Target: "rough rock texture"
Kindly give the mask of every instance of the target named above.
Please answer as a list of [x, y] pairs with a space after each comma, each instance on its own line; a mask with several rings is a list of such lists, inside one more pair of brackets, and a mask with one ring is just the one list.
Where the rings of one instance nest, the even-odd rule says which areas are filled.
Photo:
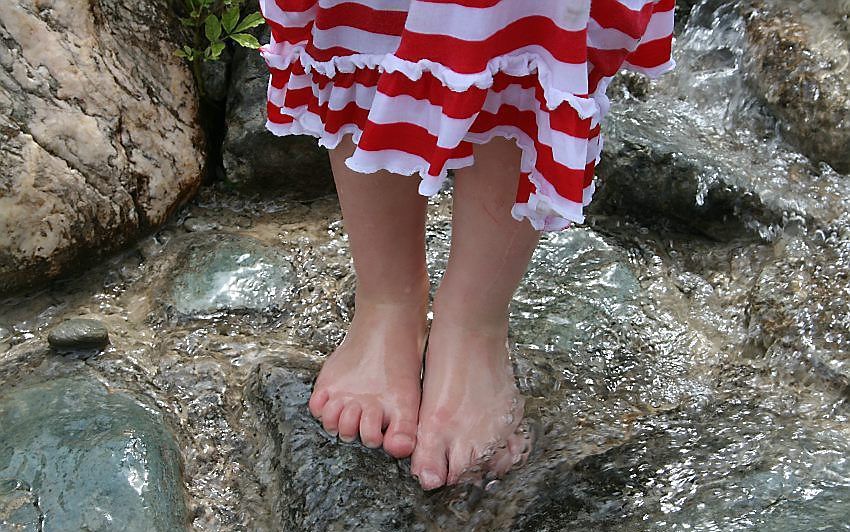
[[200, 182], [204, 156], [191, 73], [178, 57], [173, 56], [175, 36], [171, 12], [166, 3], [149, 0], [126, 2], [115, 0], [11, 0], [0, 3], [0, 176], [0, 293], [56, 275], [100, 254], [117, 248], [147, 229], [160, 225], [174, 208], [192, 194]]
[[268, 418], [273, 426], [274, 483], [268, 487], [280, 530], [424, 530], [424, 525], [417, 522], [416, 514], [426, 497], [405, 469], [405, 464], [377, 451], [367, 449], [359, 444], [342, 445], [321, 430], [306, 407], [316, 369], [294, 369], [262, 365], [258, 369], [256, 385], [258, 397], [268, 410]]
[[[172, 434], [163, 424], [161, 415], [151, 405], [139, 403], [127, 395], [110, 392], [98, 382], [82, 377], [55, 378], [51, 382], [22, 384], [7, 390], [0, 398], [0, 494], [0, 522], [5, 530], [77, 530], [107, 531], [118, 528], [128, 531], [172, 531], [185, 529], [187, 518], [181, 483], [179, 450]], [[38, 528], [31, 527], [35, 516]]]
[[850, 76], [847, 69], [850, 64], [850, 39], [840, 28], [841, 14], [833, 11], [843, 9], [845, 19], [850, 10], [850, 6], [837, 2], [827, 11], [801, 7], [796, 3], [778, 6], [770, 2], [756, 2], [747, 19], [747, 29], [750, 46], [747, 63], [749, 81], [771, 110], [780, 120], [780, 127], [785, 137], [797, 145], [807, 155], [817, 161], [826, 162], [842, 173], [850, 173]]
[[[222, 150], [226, 179], [240, 189], [247, 191], [264, 191], [273, 190], [290, 194], [299, 199], [315, 198], [333, 191], [333, 182], [326, 150], [318, 147], [316, 139], [310, 136], [298, 136], [276, 137], [265, 128], [266, 116], [266, 94], [269, 76], [267, 66], [255, 50], [238, 49], [234, 55], [232, 66], [231, 82], [227, 105], [227, 129]], [[259, 37], [261, 42], [268, 42], [268, 34]]]

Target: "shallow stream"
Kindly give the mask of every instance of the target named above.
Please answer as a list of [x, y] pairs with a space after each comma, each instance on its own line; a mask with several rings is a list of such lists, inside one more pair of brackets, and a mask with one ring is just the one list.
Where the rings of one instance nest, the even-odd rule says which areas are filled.
[[[813, 164], [778, 135], [775, 121], [752, 93], [744, 76], [743, 3], [700, 2], [677, 43], [679, 70], [649, 87], [646, 98], [620, 86], [608, 125], [613, 146], [640, 134], [649, 145], [695, 167], [698, 186], [691, 203], [696, 216], [719, 181], [750, 191], [777, 216], [741, 207], [699, 229], [663, 212], [638, 217], [618, 201], [599, 205], [587, 225], [543, 238], [510, 314], [517, 381], [528, 398], [526, 414], [539, 438], [527, 466], [484, 486], [460, 486], [423, 494], [408, 474], [408, 464], [357, 446], [333, 442], [306, 413], [306, 394], [321, 360], [341, 339], [352, 313], [354, 282], [342, 222], [333, 196], [311, 202], [237, 197], [221, 189], [205, 189], [164, 228], [126, 252], [85, 273], [0, 302], [0, 426], [0, 530], [64, 530], [83, 523], [92, 530], [145, 530], [153, 515], [183, 516], [193, 530], [610, 530], [789, 531], [850, 529], [850, 232], [848, 179], [828, 166]], [[109, 391], [122, 418], [140, 417], [117, 468], [142, 500], [137, 511], [114, 512], [106, 502], [89, 502], [85, 490], [115, 481], [115, 470], [96, 468], [83, 480], [70, 479], [62, 456], [24, 454], [55, 422], [40, 405], [20, 405], [21, 396], [64, 405], [68, 415], [86, 417], [94, 396]], [[108, 327], [111, 345], [99, 353], [56, 354], [47, 344], [48, 331], [71, 316], [96, 318]], [[450, 237], [451, 195], [447, 190], [430, 201], [428, 261], [434, 283], [442, 273]], [[103, 434], [105, 420], [67, 421], [76, 428], [91, 423]], [[66, 515], [78, 497], [89, 516]], [[10, 430], [10, 419], [46, 425]], [[45, 508], [55, 490], [66, 490], [54, 509]], [[179, 449], [183, 468], [173, 469], [172, 448]], [[22, 464], [60, 463], [44, 472]], [[79, 453], [70, 442], [57, 453]], [[149, 436], [158, 422], [166, 435]], [[169, 493], [185, 488], [185, 502]]]

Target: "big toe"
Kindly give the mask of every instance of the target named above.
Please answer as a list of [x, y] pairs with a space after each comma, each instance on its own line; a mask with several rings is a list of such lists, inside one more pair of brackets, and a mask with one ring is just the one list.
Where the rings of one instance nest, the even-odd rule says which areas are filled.
[[416, 445], [416, 435], [417, 425], [416, 420], [399, 417], [391, 421], [384, 436], [383, 443], [383, 448], [387, 453], [396, 458], [406, 458], [412, 454]]
[[411, 462], [411, 472], [417, 477], [422, 488], [426, 490], [430, 490], [438, 488], [446, 484], [447, 472], [447, 467], [446, 449], [444, 445], [435, 441], [427, 441], [420, 438], [419, 443], [414, 450]]

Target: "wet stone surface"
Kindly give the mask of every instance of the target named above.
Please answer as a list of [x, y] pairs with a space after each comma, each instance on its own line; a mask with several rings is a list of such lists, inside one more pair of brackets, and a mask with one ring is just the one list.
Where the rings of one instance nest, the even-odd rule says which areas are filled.
[[53, 347], [60, 350], [89, 349], [103, 348], [109, 343], [108, 331], [105, 325], [98, 320], [77, 318], [66, 320], [50, 331], [48, 338], [49, 344]]
[[226, 234], [216, 234], [199, 243], [190, 238], [184, 251], [176, 260], [178, 265], [168, 289], [167, 300], [176, 314], [184, 316], [196, 316], [226, 310], [260, 311], [284, 305], [292, 289], [293, 275], [291, 262], [277, 250], [249, 238], [239, 238]]
[[180, 472], [180, 454], [173, 437], [156, 410], [119, 392], [109, 392], [102, 384], [85, 377], [56, 378], [48, 383], [23, 383], [4, 389], [0, 401], [0, 518], [6, 529], [57, 530], [114, 530], [117, 526], [128, 531], [168, 531], [182, 529], [187, 521]]

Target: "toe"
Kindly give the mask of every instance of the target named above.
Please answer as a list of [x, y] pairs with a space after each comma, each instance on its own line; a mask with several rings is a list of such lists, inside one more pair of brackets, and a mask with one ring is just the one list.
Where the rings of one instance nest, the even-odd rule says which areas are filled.
[[473, 450], [470, 445], [458, 444], [453, 447], [449, 453], [449, 457], [448, 470], [446, 482], [449, 485], [457, 484], [459, 480], [470, 468], [474, 459]]
[[321, 417], [323, 409], [330, 397], [326, 389], [315, 389], [311, 395], [308, 405], [310, 411], [313, 416], [317, 418]]
[[446, 484], [447, 468], [446, 450], [445, 446], [435, 440], [430, 441], [419, 438], [411, 460], [411, 471], [418, 479], [423, 489], [430, 490], [438, 488]]
[[339, 417], [339, 422], [338, 426], [340, 439], [346, 442], [353, 442], [359, 433], [360, 420], [362, 411], [361, 406], [355, 401], [351, 401], [346, 406]]
[[383, 441], [382, 427], [383, 413], [382, 409], [377, 404], [365, 407], [360, 418], [360, 439], [364, 446], [371, 448], [376, 448], [380, 447]]
[[339, 431], [339, 418], [344, 406], [344, 402], [340, 399], [333, 399], [328, 401], [322, 410], [320, 418], [325, 429], [331, 435], [336, 436]]
[[416, 443], [416, 438], [417, 424], [415, 419], [409, 419], [402, 417], [396, 417], [390, 421], [390, 423], [384, 436], [383, 447], [387, 453], [396, 458], [405, 458], [409, 456], [413, 453]]

